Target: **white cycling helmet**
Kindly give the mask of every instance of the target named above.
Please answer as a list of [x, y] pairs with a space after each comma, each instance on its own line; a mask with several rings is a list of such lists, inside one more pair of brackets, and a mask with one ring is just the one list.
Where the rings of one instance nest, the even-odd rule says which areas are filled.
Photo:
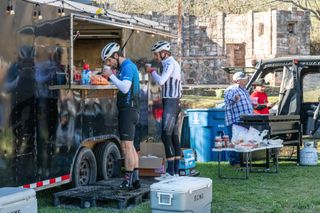
[[113, 54], [114, 53], [119, 51], [120, 49], [120, 45], [118, 43], [114, 42], [111, 42], [109, 43], [102, 49], [101, 54], [101, 59], [104, 61], [111, 57]]
[[151, 51], [154, 52], [159, 52], [163, 50], [170, 51], [170, 43], [166, 41], [159, 41], [157, 42], [152, 46]]

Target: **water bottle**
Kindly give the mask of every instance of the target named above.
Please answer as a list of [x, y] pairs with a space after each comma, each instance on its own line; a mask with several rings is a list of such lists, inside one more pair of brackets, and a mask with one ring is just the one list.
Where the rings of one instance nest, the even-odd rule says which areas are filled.
[[90, 80], [91, 74], [91, 72], [89, 68], [89, 64], [84, 64], [83, 67], [82, 75], [81, 77], [81, 81], [83, 85], [88, 85], [92, 82]]

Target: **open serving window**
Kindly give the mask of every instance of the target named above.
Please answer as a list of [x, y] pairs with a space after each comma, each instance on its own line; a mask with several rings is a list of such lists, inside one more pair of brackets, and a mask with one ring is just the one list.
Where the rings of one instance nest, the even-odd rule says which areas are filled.
[[125, 46], [124, 50], [125, 56], [135, 61], [143, 59], [147, 60], [151, 60], [150, 48], [155, 41], [169, 37], [175, 37], [169, 31], [168, 26], [157, 23], [157, 26], [151, 25], [156, 22], [135, 18], [134, 20], [120, 17], [99, 17], [99, 18], [78, 14], [70, 14], [70, 15], [56, 19], [46, 21], [33, 25], [23, 27], [18, 33], [34, 35], [34, 42], [36, 53], [35, 62], [37, 70], [45, 70], [46, 78], [42, 80], [49, 82], [49, 89], [98, 89], [115, 88], [111, 85], [82, 85], [77, 76], [81, 75], [83, 64], [88, 64], [92, 74], [98, 74], [102, 72], [103, 63], [100, 57], [101, 50], [108, 42], [115, 41], [119, 43], [122, 47]]

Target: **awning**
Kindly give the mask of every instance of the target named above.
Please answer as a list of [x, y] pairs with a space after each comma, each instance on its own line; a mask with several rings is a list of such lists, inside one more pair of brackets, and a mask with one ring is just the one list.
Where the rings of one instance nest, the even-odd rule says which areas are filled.
[[[92, 6], [75, 2], [68, 0], [64, 0], [64, 6], [63, 4], [64, 9], [68, 10], [75, 19], [80, 19], [89, 20], [92, 22], [103, 24], [116, 27], [135, 30], [139, 31], [172, 38], [177, 38], [177, 35], [172, 33], [168, 25], [158, 22], [138, 17], [139, 16], [125, 14], [107, 10], [103, 15], [97, 16], [96, 11], [100, 8]], [[34, 4], [38, 3], [39, 4], [47, 5], [59, 8], [62, 6], [60, 1], [44, 0], [26, 0], [26, 1]], [[85, 13], [87, 15], [81, 15]]]

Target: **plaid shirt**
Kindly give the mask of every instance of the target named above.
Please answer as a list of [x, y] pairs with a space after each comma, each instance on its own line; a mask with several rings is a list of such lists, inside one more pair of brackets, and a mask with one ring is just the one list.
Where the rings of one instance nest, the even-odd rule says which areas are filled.
[[[225, 110], [226, 111], [225, 116], [225, 121], [227, 126], [237, 123], [240, 119], [240, 115], [243, 114], [252, 114], [253, 112], [253, 108], [249, 93], [248, 92], [245, 88], [241, 88], [238, 84], [236, 84], [227, 88], [224, 94]], [[240, 100], [236, 101], [235, 95], [240, 95]]]

